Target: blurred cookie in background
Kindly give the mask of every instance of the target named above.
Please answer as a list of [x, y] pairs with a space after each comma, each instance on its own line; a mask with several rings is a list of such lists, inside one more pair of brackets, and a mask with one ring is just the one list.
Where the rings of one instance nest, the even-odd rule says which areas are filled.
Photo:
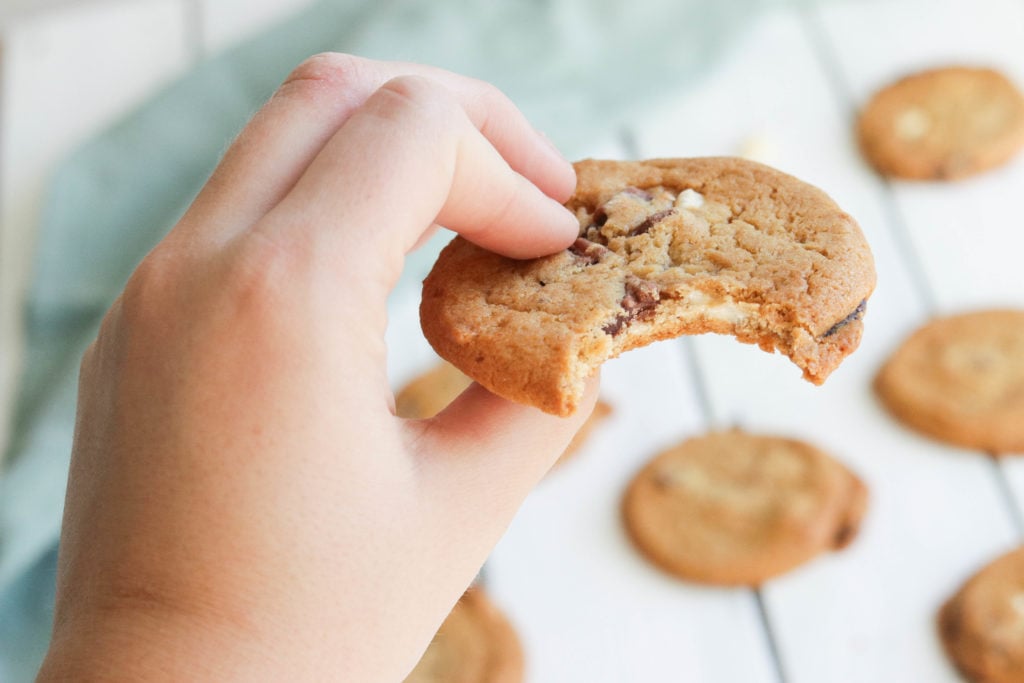
[[886, 408], [903, 423], [926, 435], [955, 445], [982, 450], [993, 454], [1024, 453], [1024, 310], [1005, 309], [973, 312], [935, 319], [914, 332], [883, 365], [875, 380], [875, 389]]
[[946, 652], [957, 668], [966, 678], [975, 683], [1019, 683], [1024, 680], [1024, 548], [1019, 548], [1000, 557], [976, 573], [941, 609], [938, 616], [939, 634]]
[[411, 419], [424, 419], [432, 417], [440, 412], [471, 384], [471, 380], [451, 364], [443, 361], [430, 370], [414, 378], [395, 395], [396, 416]]
[[[469, 386], [471, 380], [451, 364], [442, 360], [438, 365], [412, 380], [397, 393], [395, 399], [397, 416], [405, 418], [422, 419], [432, 417], [441, 411]], [[612, 414], [611, 405], [599, 399], [591, 415], [580, 429], [556, 463], [561, 464], [575, 454], [591, 434], [595, 427]]]
[[524, 676], [524, 659], [521, 645], [513, 628], [506, 618], [479, 588], [471, 588], [463, 596], [443, 623], [418, 664], [406, 679], [404, 683], [522, 683]]
[[1005, 163], [1024, 145], [1024, 96], [1003, 74], [989, 68], [945, 67], [908, 75], [876, 93], [861, 112], [857, 126], [860, 144], [867, 159], [883, 175], [909, 179], [956, 179], [966, 177]]
[[858, 477], [824, 452], [799, 440], [732, 430], [692, 438], [659, 454], [642, 469], [629, 486], [622, 501], [625, 528], [640, 551], [660, 567], [680, 577], [698, 582], [726, 585], [756, 585], [793, 568], [826, 551], [846, 547], [856, 535], [867, 504], [867, 489]]

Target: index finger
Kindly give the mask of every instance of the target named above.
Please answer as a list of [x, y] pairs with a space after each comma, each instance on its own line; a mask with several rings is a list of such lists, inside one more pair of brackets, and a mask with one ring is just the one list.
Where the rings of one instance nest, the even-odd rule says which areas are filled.
[[441, 84], [456, 98], [472, 123], [484, 135], [512, 168], [558, 202], [566, 201], [575, 187], [575, 175], [570, 164], [532, 127], [520, 111], [503, 93], [488, 83], [429, 66], [400, 62], [377, 61], [336, 53], [324, 53], [310, 58], [297, 67], [236, 139], [175, 232], [222, 242], [258, 221], [285, 197], [327, 142], [359, 107], [383, 84], [400, 75], [426, 76]]

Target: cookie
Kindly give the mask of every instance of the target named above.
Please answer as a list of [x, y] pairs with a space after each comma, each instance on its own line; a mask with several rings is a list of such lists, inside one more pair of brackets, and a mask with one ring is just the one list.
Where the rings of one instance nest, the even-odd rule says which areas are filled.
[[801, 564], [825, 551], [843, 548], [855, 537], [868, 500], [865, 485], [843, 465], [805, 442], [781, 437], [754, 435], [734, 430], [692, 438], [658, 455], [641, 470], [628, 487], [623, 499], [623, 517], [628, 534], [641, 552], [662, 569], [683, 578], [704, 583], [724, 585], [758, 585]]
[[936, 319], [914, 332], [883, 365], [875, 380], [875, 390], [887, 409], [903, 423], [926, 435], [952, 444], [998, 454], [1024, 451], [1024, 310], [988, 310]]
[[[472, 381], [448, 362], [441, 362], [431, 370], [413, 379], [397, 393], [395, 398], [396, 414], [400, 417], [416, 419], [424, 419], [434, 416], [455, 399]], [[577, 432], [568, 446], [555, 464], [561, 464], [577, 452], [590, 435], [594, 428], [612, 413], [612, 407], [602, 400], [598, 400], [589, 418]]]
[[949, 67], [926, 71], [908, 76], [879, 91], [862, 111], [857, 125], [860, 144], [867, 159], [881, 174], [908, 179], [954, 179], [969, 176], [1007, 162], [1024, 144], [1024, 96], [1003, 74], [988, 68]]
[[516, 260], [493, 254], [457, 236], [444, 250], [424, 283], [420, 313], [423, 331], [437, 353], [494, 393], [563, 417], [577, 409], [587, 379], [602, 362], [630, 349], [683, 334], [724, 333], [787, 355], [802, 369], [805, 378], [819, 385], [860, 342], [865, 303], [875, 284], [872, 255], [856, 222], [820, 190], [764, 165], [738, 158], [702, 158], [622, 162], [589, 160], [577, 163], [578, 188], [566, 206], [578, 216], [581, 236], [568, 249], [540, 259]]
[[432, 417], [440, 412], [466, 389], [473, 381], [449, 363], [441, 362], [430, 370], [416, 377], [403, 387], [395, 396], [395, 410], [398, 417], [413, 419], [424, 419]]
[[949, 657], [964, 676], [975, 683], [1019, 683], [1024, 680], [1024, 548], [1019, 548], [1002, 556], [975, 574], [940, 610], [937, 621], [940, 638]]
[[473, 588], [466, 592], [446, 619], [428, 647], [420, 661], [406, 679], [404, 683], [522, 683], [524, 676], [524, 661], [521, 645], [511, 625], [479, 588]]

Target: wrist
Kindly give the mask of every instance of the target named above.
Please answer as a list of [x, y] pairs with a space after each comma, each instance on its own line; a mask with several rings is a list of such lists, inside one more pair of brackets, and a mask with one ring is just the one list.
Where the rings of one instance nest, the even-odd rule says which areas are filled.
[[78, 682], [124, 680], [157, 683], [188, 680], [193, 683], [270, 680], [286, 680], [304, 667], [281, 661], [271, 648], [261, 646], [258, 640], [223, 626], [200, 622], [190, 617], [175, 617], [157, 612], [120, 612], [79, 615], [55, 625], [52, 642], [37, 679], [39, 683], [74, 681]]

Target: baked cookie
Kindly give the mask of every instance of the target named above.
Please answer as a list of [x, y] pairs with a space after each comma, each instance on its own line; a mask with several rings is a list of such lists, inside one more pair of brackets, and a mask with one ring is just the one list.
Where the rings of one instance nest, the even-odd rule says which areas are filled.
[[496, 255], [457, 237], [444, 249], [424, 284], [420, 318], [424, 333], [437, 352], [494, 393], [563, 417], [575, 411], [587, 378], [605, 360], [660, 339], [709, 332], [733, 334], [742, 341], [785, 353], [802, 369], [805, 378], [819, 385], [860, 342], [865, 301], [874, 288], [875, 273], [871, 254], [857, 223], [820, 190], [763, 165], [735, 157], [622, 162], [589, 160], [576, 163], [577, 190], [566, 206], [578, 216], [581, 235], [569, 249], [540, 259], [516, 260]]
[[1002, 556], [975, 574], [941, 609], [938, 616], [938, 630], [946, 652], [961, 673], [973, 683], [1019, 683], [1024, 680], [1024, 548], [1019, 548]]
[[430, 370], [414, 378], [395, 395], [395, 410], [398, 417], [410, 419], [424, 419], [432, 417], [445, 408], [471, 384], [472, 380], [449, 363], [441, 362]]
[[867, 491], [863, 483], [843, 465], [805, 442], [780, 437], [753, 435], [736, 430], [695, 437], [658, 455], [639, 472], [627, 489], [622, 503], [625, 526], [635, 545], [654, 563], [677, 576], [704, 583], [727, 585], [755, 585], [802, 564], [822, 552], [843, 548], [854, 539], [866, 507]]
[[876, 392], [888, 410], [905, 424], [931, 437], [957, 445], [986, 451], [996, 455], [1009, 452], [1024, 452], [1024, 310], [991, 310], [951, 316], [934, 320], [913, 333], [886, 362], [875, 379]]
[[[399, 391], [395, 399], [397, 416], [405, 418], [422, 419], [434, 416], [455, 399], [472, 381], [451, 364], [443, 361], [434, 368], [415, 378]], [[602, 400], [598, 400], [591, 415], [579, 430], [556, 463], [561, 464], [577, 452], [596, 426], [612, 413], [612, 407]]]
[[971, 175], [999, 165], [1009, 160], [1024, 143], [1024, 95], [1001, 73], [985, 68], [948, 67], [926, 71], [908, 76], [879, 91], [862, 111], [858, 123], [859, 140], [865, 155], [875, 168], [884, 175], [910, 179], [955, 179]]
[[522, 649], [517, 636], [509, 622], [477, 587], [466, 592], [446, 619], [419, 662], [406, 679], [404, 683], [522, 683], [524, 675], [524, 665]]

